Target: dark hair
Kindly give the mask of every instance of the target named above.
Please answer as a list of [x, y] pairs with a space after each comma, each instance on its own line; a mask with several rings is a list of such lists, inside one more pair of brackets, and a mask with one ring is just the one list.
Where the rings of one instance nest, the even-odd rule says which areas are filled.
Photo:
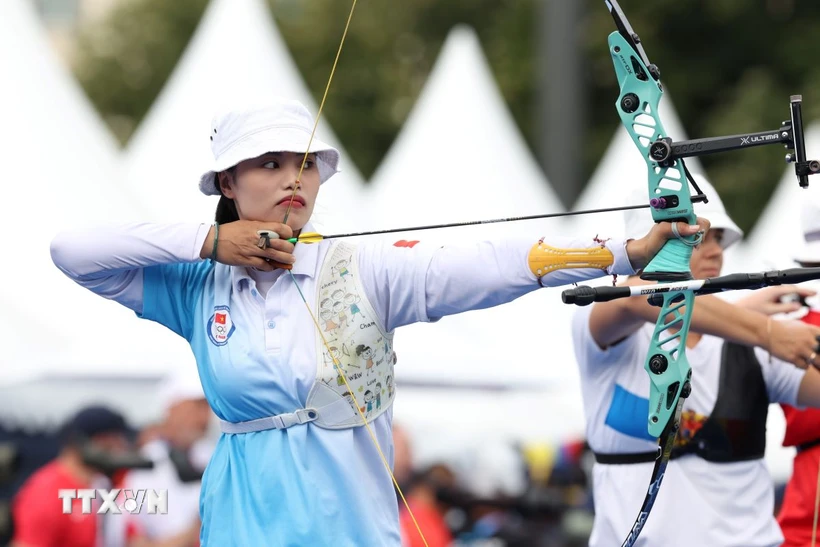
[[100, 405], [84, 407], [61, 426], [58, 436], [62, 445], [74, 445], [100, 434], [111, 433], [122, 433], [128, 435], [131, 431], [125, 419], [119, 412]]
[[[222, 192], [218, 174], [216, 174], [214, 178], [214, 183], [216, 190], [220, 193], [220, 198], [216, 208], [215, 217], [215, 221], [221, 225], [240, 220], [239, 217], [234, 200], [225, 196]], [[235, 180], [236, 165], [226, 170], [227, 173]]]

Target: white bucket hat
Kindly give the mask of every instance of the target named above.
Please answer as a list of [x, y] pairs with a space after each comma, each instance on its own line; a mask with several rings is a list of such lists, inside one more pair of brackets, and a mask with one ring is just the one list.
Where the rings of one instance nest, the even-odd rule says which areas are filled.
[[[724, 250], [743, 239], [744, 233], [729, 216], [726, 212], [722, 201], [713, 185], [702, 175], [694, 173], [692, 175], [701, 190], [708, 199], [708, 203], [698, 202], [693, 205], [697, 216], [705, 218], [711, 222], [711, 229], [724, 229], [724, 235], [720, 244]], [[650, 230], [654, 223], [650, 208], [625, 210], [625, 238], [630, 239], [638, 239], [644, 237]], [[633, 191], [627, 203], [632, 204], [646, 203], [648, 196], [646, 186], [642, 190]]]
[[802, 201], [801, 220], [804, 240], [804, 244], [795, 257], [795, 261], [802, 263], [820, 263], [820, 196], [810, 190], [811, 195]]
[[[216, 185], [216, 174], [234, 166], [241, 162], [271, 152], [283, 152], [306, 153], [314, 122], [305, 106], [298, 101], [275, 98], [264, 103], [231, 108], [217, 114], [213, 118], [210, 131], [211, 146], [214, 162], [211, 169], [200, 177], [199, 189], [206, 195], [221, 195]], [[313, 136], [309, 151], [316, 155], [321, 184], [338, 172], [339, 151]]]

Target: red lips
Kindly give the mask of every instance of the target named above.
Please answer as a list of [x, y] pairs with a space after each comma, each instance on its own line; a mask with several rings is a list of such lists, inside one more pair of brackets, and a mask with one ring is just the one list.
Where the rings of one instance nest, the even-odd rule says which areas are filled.
[[[302, 197], [297, 195], [292, 198], [293, 200], [292, 207], [302, 207], [306, 205], [305, 201]], [[291, 195], [279, 201], [277, 205], [288, 204], [291, 200]]]

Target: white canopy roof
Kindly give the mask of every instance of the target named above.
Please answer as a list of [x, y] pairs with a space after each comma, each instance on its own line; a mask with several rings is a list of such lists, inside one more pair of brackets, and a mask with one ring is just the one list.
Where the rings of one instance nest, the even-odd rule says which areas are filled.
[[[125, 156], [125, 170], [130, 184], [136, 193], [148, 196], [159, 218], [165, 220], [211, 222], [218, 198], [201, 195], [197, 186], [200, 175], [209, 169], [213, 159], [210, 148], [210, 124], [215, 108], [237, 101], [250, 100], [257, 101], [267, 96], [282, 96], [299, 100], [316, 116], [317, 108], [279, 33], [263, 0], [212, 0], [196, 32], [165, 87], [129, 144]], [[364, 207], [360, 207], [358, 218], [349, 212], [351, 207], [358, 204], [363, 187], [361, 177], [342, 149], [341, 172], [322, 187], [316, 210], [315, 221], [324, 229], [333, 231], [361, 227]], [[339, 148], [339, 143], [326, 123], [321, 122], [317, 134], [325, 141]], [[344, 71], [340, 70], [335, 77], [343, 77]]]
[[157, 325], [137, 320], [132, 312], [96, 296], [72, 282], [53, 265], [50, 255], [50, 241], [59, 231], [73, 227], [140, 218], [142, 213], [136, 201], [119, 185], [116, 144], [75, 81], [53, 54], [29, 1], [5, 0], [0, 5], [0, 73], [8, 85], [0, 86], [0, 104], [5, 105], [0, 143], [6, 161], [6, 205], [2, 219], [4, 268], [0, 269], [0, 325], [4, 339], [2, 357], [4, 382], [41, 370], [143, 369], [172, 364], [184, 357], [172, 335]]
[[[374, 223], [386, 227], [473, 220], [552, 212], [563, 212], [564, 208], [529, 151], [501, 96], [474, 31], [464, 26], [453, 29], [447, 39], [417, 103], [383, 162], [372, 178], [370, 192]], [[504, 237], [512, 233], [541, 234], [548, 228], [560, 227], [560, 223], [553, 221], [528, 221], [430, 232], [423, 237], [439, 241], [475, 240], [485, 237]]]
[[[563, 207], [531, 155], [504, 103], [473, 30], [459, 26], [450, 33], [424, 89], [407, 122], [372, 181], [373, 225], [386, 228], [563, 211]], [[498, 404], [487, 406], [486, 393], [453, 392], [439, 397], [433, 392], [405, 391], [396, 404], [396, 419], [446, 436], [452, 434], [452, 423], [458, 423], [461, 433], [518, 437], [526, 432], [555, 438], [583, 429], [580, 394], [566, 401], [557, 399], [559, 391], [578, 383], [570, 344], [555, 344], [536, 352], [547, 331], [550, 339], [568, 340], [568, 317], [573, 310], [561, 303], [559, 291], [542, 290], [504, 306], [447, 317], [433, 325], [421, 324], [406, 326], [396, 332], [397, 384], [414, 379], [435, 383], [527, 385], [526, 393], [515, 390], [491, 396]], [[392, 234], [389, 240], [410, 239], [467, 245], [475, 241], [523, 236], [535, 243], [540, 236], [561, 232], [560, 221], [528, 221], [439, 230]], [[518, 411], [502, 402], [508, 398], [518, 401], [530, 415], [547, 416], [566, 403], [567, 419], [559, 425], [535, 421], [513, 431], [509, 413]]]
[[[741, 250], [744, 266], [751, 271], [797, 267], [794, 261], [795, 255], [804, 244], [801, 222], [801, 203], [807, 199], [817, 199], [820, 194], [820, 177], [812, 175], [809, 179], [810, 188], [804, 189], [799, 186], [793, 164], [787, 165], [775, 191], [751, 232], [742, 245]], [[807, 153], [808, 159], [820, 159], [820, 123], [814, 123], [805, 130]]]

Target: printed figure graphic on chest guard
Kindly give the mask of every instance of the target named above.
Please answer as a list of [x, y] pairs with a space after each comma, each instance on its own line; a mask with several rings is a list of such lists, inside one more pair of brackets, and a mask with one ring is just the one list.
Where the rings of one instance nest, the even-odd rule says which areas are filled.
[[[333, 354], [329, 354], [321, 339], [317, 335], [317, 354], [322, 355], [322, 362], [317, 377], [318, 382], [330, 389], [338, 397], [349, 399], [349, 407], [355, 411], [354, 398], [358, 401], [368, 421], [372, 420], [390, 407], [394, 396], [392, 381], [395, 358], [392, 348], [392, 338], [379, 323], [366, 317], [377, 317], [366, 298], [355, 274], [356, 247], [340, 241], [334, 244], [328, 252], [319, 279], [317, 298], [325, 331], [333, 335], [327, 341]], [[336, 425], [343, 427], [361, 426], [361, 417], [356, 412]], [[321, 398], [323, 404], [313, 404], [311, 396], [307, 402], [307, 408], [320, 408], [328, 403], [325, 399], [331, 395], [325, 393]], [[339, 417], [327, 418], [334, 423]], [[348, 386], [353, 390], [352, 398]]]

